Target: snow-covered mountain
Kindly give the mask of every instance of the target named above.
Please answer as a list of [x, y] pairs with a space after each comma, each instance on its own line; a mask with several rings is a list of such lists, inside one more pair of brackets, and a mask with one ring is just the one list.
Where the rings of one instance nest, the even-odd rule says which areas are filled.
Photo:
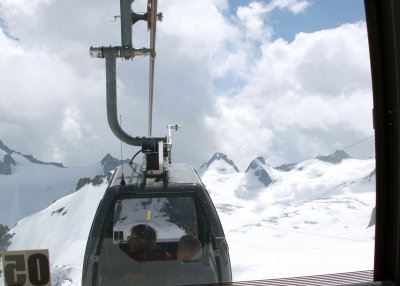
[[[9, 245], [8, 250], [47, 249], [49, 249], [50, 260], [51, 264], [51, 285], [80, 285], [80, 279], [82, 268], [84, 251], [86, 246], [86, 242], [95, 212], [109, 181], [104, 177], [103, 183], [96, 185], [90, 183], [86, 185], [79, 190], [66, 196], [61, 198], [43, 210], [20, 220], [18, 222], [0, 242], [0, 245]], [[0, 285], [3, 285], [3, 279], [1, 277]]]
[[117, 167], [123, 163], [129, 163], [130, 160], [129, 159], [123, 160], [119, 160], [113, 157], [109, 154], [105, 154], [107, 155], [100, 161], [103, 171], [103, 173], [107, 173], [111, 171], [114, 171], [116, 168]]
[[13, 170], [15, 170], [17, 164], [13, 158], [13, 153], [15, 155], [14, 156], [19, 155], [24, 157], [29, 161], [32, 163], [37, 164], [46, 165], [50, 165], [62, 168], [64, 167], [63, 164], [52, 162], [45, 162], [38, 160], [31, 155], [26, 155], [19, 152], [13, 150], [9, 148], [0, 140], [0, 175], [9, 175], [13, 174]]
[[218, 152], [213, 154], [209, 161], [205, 163], [200, 167], [199, 171], [200, 177], [205, 171], [209, 170], [207, 171], [213, 170], [219, 173], [224, 173], [239, 172], [239, 170], [236, 166], [233, 161], [228, 158], [227, 155], [226, 155], [222, 153]]
[[271, 167], [267, 164], [266, 163], [264, 158], [262, 157], [258, 157], [252, 161], [248, 167], [245, 173], [246, 173], [246, 185], [250, 188], [254, 188], [267, 187], [273, 182], [271, 177], [268, 172], [269, 170], [271, 173]]
[[[373, 269], [374, 241], [375, 175], [375, 159], [361, 160], [348, 157], [340, 160], [334, 155], [322, 156], [304, 162], [276, 167], [269, 166], [262, 157], [257, 158], [251, 162], [246, 172], [217, 173], [212, 169], [203, 171], [202, 180], [206, 186], [220, 215], [229, 244], [235, 280], [246, 280], [295, 276], [352, 271], [364, 269]], [[333, 163], [327, 162], [326, 158], [335, 158]]]
[[[201, 169], [202, 179], [212, 198], [222, 221], [230, 249], [234, 280], [250, 280], [268, 278], [329, 273], [373, 269], [374, 239], [374, 229], [371, 218], [375, 204], [375, 159], [362, 160], [344, 158], [339, 162], [332, 163], [318, 158], [295, 164], [288, 164], [289, 167], [271, 167], [261, 156], [251, 162], [246, 172], [240, 172], [226, 155], [217, 152]], [[80, 285], [83, 257], [87, 237], [96, 208], [107, 186], [107, 178], [101, 177], [103, 182], [94, 186], [93, 180], [76, 191], [58, 200], [43, 210], [19, 221], [0, 241], [0, 246], [8, 246], [7, 250], [28, 249], [49, 249], [51, 266], [52, 285]], [[4, 282], [0, 278], [0, 286]]]
[[99, 162], [90, 166], [79, 168], [67, 168], [60, 163], [40, 161], [31, 155], [27, 155], [13, 150], [0, 141], [0, 224], [11, 228], [18, 220], [37, 212], [45, 208], [58, 199], [76, 191], [78, 179], [86, 178], [86, 181], [94, 177], [99, 174], [103, 174], [115, 169], [121, 162], [108, 154]]

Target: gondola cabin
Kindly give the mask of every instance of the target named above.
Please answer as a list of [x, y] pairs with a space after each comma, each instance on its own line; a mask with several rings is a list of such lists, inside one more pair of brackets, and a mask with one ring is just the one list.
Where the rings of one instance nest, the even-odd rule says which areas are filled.
[[[97, 209], [88, 238], [84, 260], [82, 278], [82, 285], [156, 285], [209, 284], [215, 282], [231, 282], [231, 268], [227, 245], [222, 227], [215, 208], [204, 186], [195, 171], [187, 165], [171, 163], [171, 128], [178, 130], [179, 125], [168, 125], [169, 137], [152, 137], [152, 110], [154, 73], [156, 20], [162, 20], [162, 14], [157, 13], [157, 0], [148, 0], [147, 14], [141, 15], [134, 13], [131, 8], [132, 0], [120, 0], [121, 33], [121, 46], [90, 47], [90, 56], [97, 58], [104, 58], [106, 62], [107, 117], [112, 132], [123, 142], [129, 145], [141, 147], [140, 152], [145, 153], [143, 165], [130, 163], [118, 167]], [[139, 55], [150, 55], [149, 92], [149, 137], [133, 137], [125, 132], [118, 121], [116, 77], [116, 58], [130, 59]], [[139, 20], [147, 21], [150, 32], [150, 49], [135, 49], [132, 45], [132, 25]]]
[[215, 208], [204, 186], [195, 171], [189, 165], [173, 163], [166, 166], [164, 174], [150, 177], [140, 164], [124, 164], [117, 168], [111, 181], [97, 210], [88, 239], [84, 261], [82, 285], [171, 285], [222, 282], [231, 281], [231, 268], [227, 244], [222, 227]]

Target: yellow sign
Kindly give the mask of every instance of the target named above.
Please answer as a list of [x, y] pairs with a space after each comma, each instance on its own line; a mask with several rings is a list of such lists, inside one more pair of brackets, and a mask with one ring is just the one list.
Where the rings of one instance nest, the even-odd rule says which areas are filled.
[[151, 216], [151, 210], [148, 210], [147, 215], [147, 221], [149, 221]]

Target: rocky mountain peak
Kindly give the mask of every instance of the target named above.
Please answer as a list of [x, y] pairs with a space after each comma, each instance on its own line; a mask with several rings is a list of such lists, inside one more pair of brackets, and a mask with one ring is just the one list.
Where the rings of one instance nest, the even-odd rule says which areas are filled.
[[217, 153], [214, 153], [210, 160], [206, 163], [203, 164], [200, 169], [203, 170], [207, 169], [208, 168], [214, 163], [220, 161], [225, 162], [229, 165], [233, 167], [233, 169], [237, 172], [239, 172], [239, 170], [236, 166], [233, 161], [228, 158], [227, 155], [224, 154], [219, 152], [215, 152]]
[[6, 152], [8, 154], [10, 154], [14, 152], [15, 151], [9, 148], [5, 145], [4, 144], [0, 139], [0, 150], [2, 150]]
[[109, 153], [105, 155], [105, 157], [101, 160], [101, 164], [103, 168], [103, 172], [106, 173], [111, 172], [109, 171], [114, 171], [116, 168], [117, 167], [123, 163], [129, 163], [129, 160], [127, 159], [123, 161], [124, 160], [119, 160], [113, 157]]
[[258, 157], [252, 161], [249, 165], [248, 168], [247, 168], [245, 173], [249, 172], [250, 170], [258, 168], [260, 166], [260, 162], [262, 165], [266, 165], [266, 162], [264, 158], [262, 157]]
[[246, 179], [250, 181], [252, 177], [256, 178], [259, 183], [262, 183], [263, 186], [268, 187], [273, 181], [271, 177], [265, 169], [264, 167], [267, 165], [265, 159], [262, 157], [258, 157], [252, 161], [249, 165], [246, 171]]
[[31, 162], [33, 163], [47, 165], [52, 165], [60, 168], [64, 168], [63, 164], [62, 163], [52, 162], [44, 162], [39, 160], [34, 157], [32, 156], [34, 155], [21, 155], [23, 156]]

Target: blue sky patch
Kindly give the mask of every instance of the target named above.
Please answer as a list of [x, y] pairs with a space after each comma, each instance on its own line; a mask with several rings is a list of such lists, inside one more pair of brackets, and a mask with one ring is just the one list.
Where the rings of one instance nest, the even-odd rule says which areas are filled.
[[[297, 33], [302, 32], [309, 33], [325, 29], [334, 28], [346, 23], [353, 23], [359, 21], [365, 21], [365, 17], [364, 2], [361, 0], [320, 0], [316, 1], [309, 1], [310, 5], [302, 12], [298, 14], [294, 14], [287, 9], [274, 9], [267, 19], [268, 23], [274, 30], [274, 39], [282, 38], [289, 42], [293, 41]], [[229, 12], [235, 16], [239, 6], [247, 6], [252, 2], [270, 3], [272, 1], [229, 0]]]
[[1, 29], [3, 33], [6, 37], [16, 41], [19, 41], [19, 38], [12, 35], [9, 31], [6, 21], [4, 19], [0, 18], [0, 29]]

